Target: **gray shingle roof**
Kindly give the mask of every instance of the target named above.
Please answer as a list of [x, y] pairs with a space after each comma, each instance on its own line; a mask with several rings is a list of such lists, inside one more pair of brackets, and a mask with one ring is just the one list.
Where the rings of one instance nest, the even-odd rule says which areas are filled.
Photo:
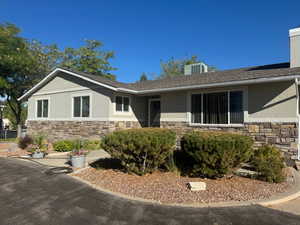
[[71, 71], [96, 81], [118, 88], [125, 88], [137, 91], [141, 91], [155, 89], [161, 89], [168, 88], [181, 87], [193, 85], [200, 85], [220, 83], [226, 82], [243, 81], [256, 79], [263, 78], [272, 78], [282, 76], [296, 75], [300, 75], [300, 67], [294, 68], [290, 68], [290, 63], [282, 63], [278, 64], [275, 64], [260, 66], [249, 67], [231, 70], [218, 71], [192, 75], [183, 76], [179, 76], [155, 80], [152, 80], [134, 83], [124, 83], [110, 80], [106, 78], [100, 76], [92, 75], [86, 73], [75, 71]]

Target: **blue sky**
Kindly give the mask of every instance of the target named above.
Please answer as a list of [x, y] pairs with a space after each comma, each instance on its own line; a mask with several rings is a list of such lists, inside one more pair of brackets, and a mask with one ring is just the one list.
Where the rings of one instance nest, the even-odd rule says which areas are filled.
[[21, 28], [23, 37], [38, 39], [46, 44], [57, 43], [59, 47], [63, 48], [67, 46], [79, 47], [84, 39], [94, 39], [102, 41], [105, 49], [115, 51], [116, 57], [110, 62], [119, 69], [115, 73], [120, 81], [129, 82], [138, 80], [142, 72], [151, 73], [160, 73], [160, 60], [166, 60], [171, 57], [180, 58], [195, 55], [209, 64], [215, 65], [220, 69], [225, 69], [289, 61], [289, 53], [288, 30], [300, 25], [300, 0], [254, 0], [248, 1], [184, 0], [147, 0], [87, 0], [83, 1], [75, 0], [53, 0], [49, 1], [27, 0], [0, 0], [0, 22], [9, 22], [14, 23]]

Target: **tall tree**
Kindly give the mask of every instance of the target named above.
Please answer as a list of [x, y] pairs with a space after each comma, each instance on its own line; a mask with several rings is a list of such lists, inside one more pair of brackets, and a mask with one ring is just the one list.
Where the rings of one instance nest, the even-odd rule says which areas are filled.
[[110, 79], [115, 80], [115, 76], [108, 72], [117, 69], [110, 65], [109, 60], [114, 57], [114, 52], [110, 51], [102, 51], [101, 48], [104, 45], [100, 41], [92, 40], [85, 40], [86, 45], [81, 47], [77, 49], [71, 48], [66, 48], [62, 53], [62, 57], [60, 65], [67, 68], [79, 71], [86, 72], [91, 74], [104, 76]]
[[[161, 74], [155, 78], [158, 79], [182, 75], [184, 74], [184, 66], [187, 65], [188, 65], [201, 62], [198, 58], [197, 56], [191, 56], [190, 58], [182, 59], [176, 59], [173, 57], [166, 61], [167, 62], [161, 61], [160, 66], [161, 64]], [[216, 68], [211, 66], [208, 66], [208, 71], [212, 71], [216, 70]]]
[[[4, 102], [5, 106], [3, 115], [5, 119], [6, 118], [9, 119], [9, 120], [11, 124], [13, 129], [17, 129], [18, 127], [18, 122], [16, 121], [16, 117], [13, 112], [11, 108], [7, 103], [8, 102]], [[25, 103], [21, 104], [21, 114], [20, 123], [24, 125], [27, 118], [27, 105], [28, 104]]]
[[51, 70], [59, 66], [65, 67], [71, 69], [107, 77], [111, 79], [115, 79], [115, 76], [109, 73], [110, 70], [114, 70], [116, 68], [111, 67], [109, 61], [114, 56], [113, 52], [106, 52], [101, 50], [102, 43], [94, 40], [87, 40], [86, 45], [77, 49], [71, 48], [67, 48], [61, 52], [56, 45], [43, 46], [40, 42], [33, 40], [28, 40], [20, 36], [20, 29], [13, 24], [5, 23], [0, 25], [0, 96], [5, 98], [13, 116], [15, 122], [18, 126], [18, 135], [20, 135], [22, 120], [23, 104], [17, 99], [22, 95], [41, 79]]
[[148, 79], [146, 73], [143, 72], [140, 77], [140, 82], [145, 81], [149, 80]]
[[18, 133], [20, 136], [21, 127], [22, 105], [23, 104], [17, 99], [26, 92], [39, 78], [39, 66], [36, 61], [36, 59], [32, 53], [29, 49], [27, 42], [24, 38], [20, 37], [19, 34], [20, 30], [15, 26], [11, 24], [4, 24], [0, 26], [0, 95], [6, 98], [7, 103], [11, 110], [15, 118], [15, 120], [18, 125]]

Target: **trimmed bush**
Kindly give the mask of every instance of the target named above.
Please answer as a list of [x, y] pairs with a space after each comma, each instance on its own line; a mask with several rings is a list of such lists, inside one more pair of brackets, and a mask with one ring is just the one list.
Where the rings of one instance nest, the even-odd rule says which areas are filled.
[[175, 147], [176, 141], [176, 134], [172, 131], [167, 129], [155, 128], [141, 128], [139, 129], [133, 129], [118, 131], [116, 131], [106, 136], [102, 140], [102, 145], [103, 149], [107, 151], [112, 157], [120, 160], [122, 165], [127, 172], [136, 174], [141, 175], [152, 172], [156, 170], [167, 162], [173, 151]]
[[194, 131], [184, 135], [181, 141], [181, 147], [183, 151], [189, 156], [191, 160], [189, 164], [191, 168], [186, 170], [189, 171], [189, 175], [205, 177], [212, 178], [222, 177], [229, 172], [235, 167], [239, 165], [240, 163], [248, 161], [251, 157], [253, 153], [252, 149], [253, 141], [250, 137], [237, 134], [228, 133], [222, 132], [204, 132]]
[[284, 164], [284, 160], [282, 156], [281, 155], [280, 150], [275, 147], [267, 145], [261, 147], [256, 150], [252, 159], [251, 162], [255, 169], [259, 174], [259, 178], [262, 180], [269, 182], [273, 182], [278, 183], [284, 181], [285, 178], [283, 172]]
[[19, 139], [18, 144], [19, 148], [24, 149], [26, 149], [29, 145], [33, 143], [33, 139], [29, 136], [27, 135], [24, 137]]
[[100, 140], [84, 140], [83, 143], [83, 149], [88, 150], [100, 150], [101, 148], [101, 144]]
[[74, 141], [70, 140], [60, 140], [62, 141], [58, 141], [53, 144], [53, 147], [55, 151], [62, 152], [68, 152], [73, 150], [74, 146]]

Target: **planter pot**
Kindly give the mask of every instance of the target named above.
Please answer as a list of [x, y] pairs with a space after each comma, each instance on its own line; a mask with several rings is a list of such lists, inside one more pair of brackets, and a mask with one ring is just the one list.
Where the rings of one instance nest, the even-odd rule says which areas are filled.
[[71, 163], [73, 167], [77, 168], [81, 168], [85, 167], [85, 161], [86, 157], [85, 155], [82, 155], [78, 156], [71, 156]]
[[32, 154], [32, 158], [37, 159], [44, 158], [45, 154], [44, 152], [35, 152], [33, 153]]

